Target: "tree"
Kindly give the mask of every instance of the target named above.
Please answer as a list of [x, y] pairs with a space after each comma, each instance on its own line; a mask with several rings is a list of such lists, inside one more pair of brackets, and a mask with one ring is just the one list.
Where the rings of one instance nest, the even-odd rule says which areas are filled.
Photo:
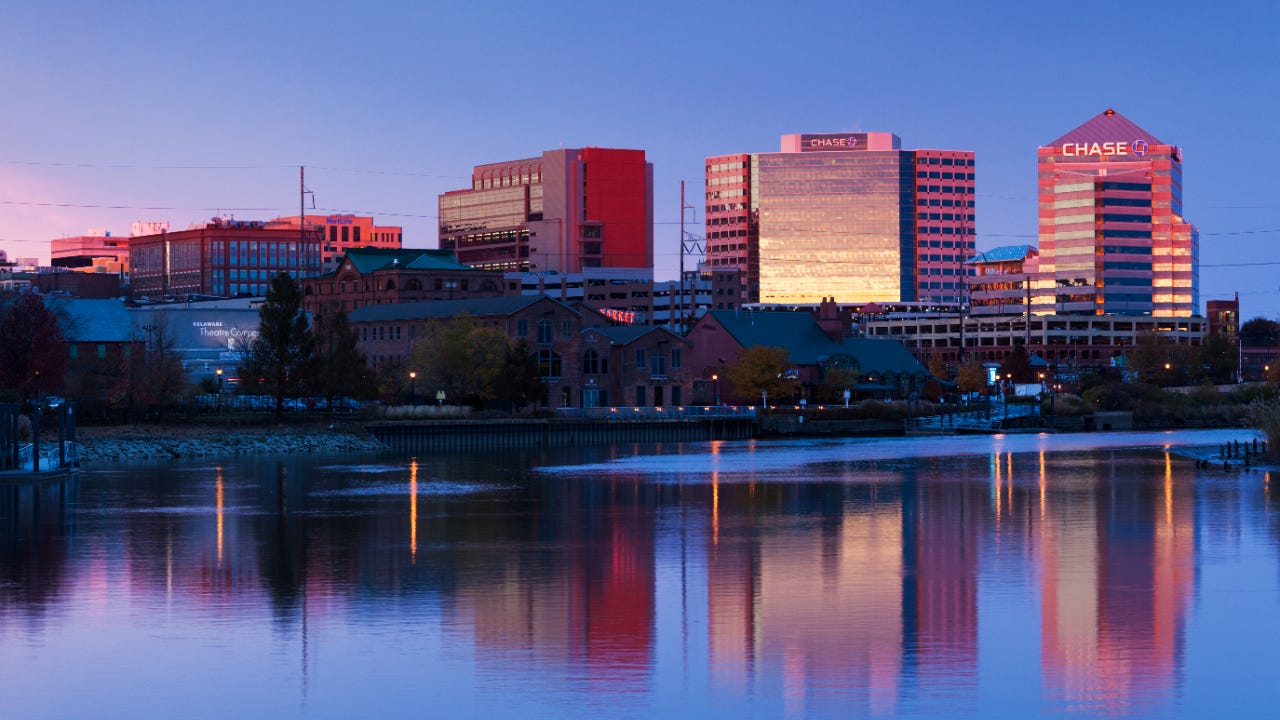
[[316, 393], [327, 400], [327, 407], [333, 408], [335, 399], [342, 397], [368, 398], [374, 390], [374, 379], [366, 357], [358, 348], [356, 332], [350, 327], [347, 315], [336, 302], [331, 304], [326, 312], [316, 316], [314, 336], [316, 343], [315, 364], [313, 377]]
[[999, 375], [1002, 380], [1010, 378], [1016, 383], [1027, 383], [1034, 382], [1037, 378], [1031, 365], [1029, 354], [1025, 345], [1015, 345], [1010, 353], [999, 367]]
[[134, 358], [137, 382], [128, 402], [138, 401], [149, 409], [154, 409], [162, 418], [166, 407], [179, 401], [185, 384], [185, 377], [181, 362], [176, 350], [176, 338], [170, 333], [166, 315], [162, 313], [154, 313], [149, 324], [142, 328], [145, 333], [142, 356]]
[[478, 406], [495, 396], [495, 381], [507, 358], [509, 339], [499, 330], [479, 325], [468, 315], [459, 315], [448, 321], [430, 325], [414, 346], [409, 363], [429, 392], [443, 390], [449, 397]]
[[539, 367], [536, 354], [524, 338], [515, 343], [509, 343], [502, 364], [502, 370], [495, 379], [493, 391], [495, 398], [510, 407], [513, 412], [533, 402], [545, 398], [546, 388], [539, 375]]
[[1242, 325], [1239, 332], [1240, 342], [1244, 347], [1252, 347], [1271, 348], [1280, 347], [1280, 323], [1263, 317], [1257, 317], [1246, 322]]
[[966, 395], [979, 392], [987, 387], [987, 373], [985, 368], [982, 364], [975, 362], [969, 362], [960, 366], [957, 371], [956, 381], [958, 390]]
[[62, 386], [68, 358], [67, 347], [57, 318], [46, 306], [40, 295], [33, 293], [21, 293], [7, 303], [0, 324], [0, 390], [14, 393], [24, 404], [41, 394], [58, 391]]
[[239, 372], [243, 383], [250, 388], [261, 387], [273, 398], [277, 417], [282, 414], [284, 397], [292, 393], [300, 393], [311, 384], [315, 358], [315, 343], [305, 314], [302, 309], [302, 292], [299, 283], [288, 274], [282, 272], [274, 277], [260, 311], [260, 322], [257, 336], [250, 341]]
[[847, 365], [829, 365], [824, 368], [823, 376], [822, 393], [818, 399], [822, 402], [843, 402], [846, 389], [852, 394], [858, 384], [858, 376], [855, 369]]
[[1127, 360], [1128, 368], [1137, 375], [1139, 381], [1161, 386], [1167, 386], [1180, 383], [1183, 364], [1175, 361], [1172, 345], [1159, 335], [1153, 332], [1142, 332], [1137, 337], [1132, 350], [1128, 353]]
[[1239, 350], [1236, 342], [1224, 333], [1219, 332], [1208, 336], [1193, 357], [1199, 372], [1196, 381], [1212, 384], [1227, 384], [1236, 382], [1239, 363]]
[[789, 352], [782, 347], [756, 346], [742, 351], [736, 360], [725, 367], [724, 375], [738, 397], [745, 400], [760, 397], [764, 404], [764, 393], [779, 399], [787, 398], [796, 391], [796, 380], [787, 377], [789, 366]]

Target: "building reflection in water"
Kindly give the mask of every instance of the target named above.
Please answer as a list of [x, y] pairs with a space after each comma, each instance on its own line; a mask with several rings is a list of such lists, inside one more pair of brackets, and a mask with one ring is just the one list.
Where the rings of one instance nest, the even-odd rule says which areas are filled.
[[[543, 477], [524, 470], [539, 458], [444, 458], [367, 468], [258, 463], [246, 469], [210, 468], [202, 479], [140, 474], [125, 487], [97, 483], [89, 497], [76, 485], [0, 488], [0, 604], [38, 614], [73, 585], [127, 583], [131, 593], [163, 593], [167, 602], [222, 607], [265, 601], [279, 629], [304, 636], [320, 621], [369, 614], [368, 622], [437, 622], [447, 638], [474, 647], [475, 662], [494, 676], [520, 666], [613, 694], [651, 690], [659, 663], [694, 662], [660, 655], [659, 607], [681, 607], [680, 642], [705, 641], [706, 675], [713, 687], [740, 693], [777, 692], [791, 709], [805, 710], [833, 693], [853, 711], [890, 714], [923, 697], [955, 703], [978, 695], [979, 618], [989, 566], [1011, 557], [1038, 592], [1040, 673], [1048, 701], [1089, 713], [1124, 713], [1144, 703], [1170, 700], [1178, 691], [1197, 561], [1195, 473], [1189, 461], [1132, 453], [1018, 454], [806, 465], [790, 475], [722, 470], [693, 474], [634, 471]], [[659, 596], [661, 564], [678, 555], [684, 584], [705, 587], [705, 609]], [[71, 500], [120, 513], [85, 518], [70, 510]], [[1035, 638], [1007, 637], [1000, 642], [1035, 643]], [[674, 512], [680, 523], [659, 524]]]

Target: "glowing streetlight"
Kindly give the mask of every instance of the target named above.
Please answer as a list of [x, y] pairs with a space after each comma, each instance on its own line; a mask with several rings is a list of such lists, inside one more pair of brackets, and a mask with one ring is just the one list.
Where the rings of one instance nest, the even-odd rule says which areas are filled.
[[411, 405], [416, 405], [416, 371], [412, 370], [409, 372], [409, 376], [411, 383]]

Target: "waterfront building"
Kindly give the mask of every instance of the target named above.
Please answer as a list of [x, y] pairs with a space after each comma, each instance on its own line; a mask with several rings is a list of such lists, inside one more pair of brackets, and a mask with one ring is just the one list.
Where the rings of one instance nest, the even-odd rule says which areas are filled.
[[783, 135], [780, 152], [723, 155], [706, 158], [706, 228], [707, 260], [713, 270], [731, 267], [741, 271], [740, 303], [812, 303], [830, 295], [842, 302], [962, 302], [966, 260], [975, 253], [975, 159], [972, 150], [903, 150], [898, 136], [885, 132], [827, 134]]
[[544, 295], [516, 295], [482, 299], [366, 305], [350, 312], [349, 321], [358, 338], [358, 346], [382, 376], [408, 377], [408, 362], [416, 342], [425, 335], [428, 325], [451, 322], [463, 314], [481, 326], [498, 330], [514, 341], [525, 341], [537, 355], [541, 377], [547, 388], [546, 404], [555, 407], [592, 407], [590, 403], [660, 407], [682, 404], [689, 396], [693, 376], [688, 367], [689, 342], [660, 327], [612, 327], [607, 318], [581, 305], [566, 303]]
[[519, 293], [527, 295], [547, 294], [563, 302], [578, 302], [609, 317], [615, 323], [631, 325], [664, 325], [682, 335], [695, 319], [710, 309], [735, 309], [739, 284], [737, 268], [722, 268], [713, 272], [706, 263], [700, 263], [697, 270], [686, 270], [683, 282], [679, 280], [654, 281], [652, 270], [629, 268], [601, 268], [587, 269], [580, 273], [506, 273], [507, 284], [518, 283]]
[[229, 296], [264, 296], [274, 275], [283, 272], [300, 279], [320, 274], [321, 240], [319, 229], [306, 230], [282, 228], [268, 229], [262, 221], [238, 221], [224, 216], [186, 230], [135, 236], [130, 239], [131, 292], [134, 298], [144, 297], [175, 298], [193, 295]]
[[1038, 150], [1039, 224], [1039, 268], [1041, 276], [1032, 311], [1038, 314], [1190, 317], [1199, 309], [1198, 232], [1183, 216], [1181, 148], [1160, 140], [1110, 108]]
[[[759, 346], [784, 348], [788, 353], [790, 378], [797, 384], [795, 397], [775, 398], [771, 402], [788, 403], [800, 401], [835, 402], [846, 388], [855, 397], [904, 397], [921, 388], [931, 375], [896, 338], [852, 338], [838, 314], [836, 302], [828, 298], [821, 303], [816, 314], [804, 311], [709, 311], [696, 322], [688, 336], [693, 345], [693, 362], [702, 386], [699, 396], [716, 400], [752, 404], [764, 398], [744, 397], [726, 378], [725, 367], [734, 364], [744, 350]], [[850, 374], [857, 380], [853, 387], [837, 387], [831, 384], [838, 376], [843, 382]]]
[[652, 164], [647, 162], [643, 150], [588, 147], [545, 151], [539, 157], [474, 166], [470, 188], [447, 192], [439, 197], [439, 247], [453, 252], [459, 261], [477, 268], [514, 272], [578, 273], [590, 268], [637, 268], [653, 270], [653, 244]]
[[[372, 217], [347, 214], [305, 216], [306, 227], [319, 230], [323, 235], [321, 250], [322, 273], [335, 272], [347, 250], [358, 248], [398, 249], [402, 247], [402, 227], [376, 225]], [[301, 225], [300, 215], [276, 218], [265, 223], [268, 229], [288, 228], [298, 231]]]
[[457, 262], [449, 251], [430, 249], [396, 249], [354, 248], [347, 251], [337, 269], [326, 274], [300, 280], [304, 293], [303, 306], [306, 311], [318, 315], [333, 309], [349, 312], [367, 305], [493, 297], [515, 292], [497, 271], [480, 270]]

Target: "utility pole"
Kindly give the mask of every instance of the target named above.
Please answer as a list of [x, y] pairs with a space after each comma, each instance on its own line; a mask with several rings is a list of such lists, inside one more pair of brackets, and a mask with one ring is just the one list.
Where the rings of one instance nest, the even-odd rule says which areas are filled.
[[[672, 327], [676, 328], [676, 317], [679, 317], [679, 332], [682, 336], [689, 331], [689, 319], [693, 312], [693, 297], [688, 298], [688, 306], [689, 312], [685, 313], [685, 257], [687, 253], [705, 254], [703, 239], [697, 236], [693, 236], [685, 231], [685, 211], [696, 209], [691, 205], [687, 204], [685, 196], [685, 182], [681, 180], [680, 245], [680, 278], [679, 287], [680, 303], [677, 316], [677, 305], [672, 301]], [[690, 295], [696, 295], [696, 289], [690, 287]]]
[[314, 209], [314, 193], [306, 189], [305, 182], [305, 167], [300, 165], [300, 214], [299, 218], [300, 234], [300, 241], [298, 249], [298, 277], [306, 276], [305, 270], [307, 266], [306, 249], [307, 231], [305, 209], [306, 195], [311, 194]]

